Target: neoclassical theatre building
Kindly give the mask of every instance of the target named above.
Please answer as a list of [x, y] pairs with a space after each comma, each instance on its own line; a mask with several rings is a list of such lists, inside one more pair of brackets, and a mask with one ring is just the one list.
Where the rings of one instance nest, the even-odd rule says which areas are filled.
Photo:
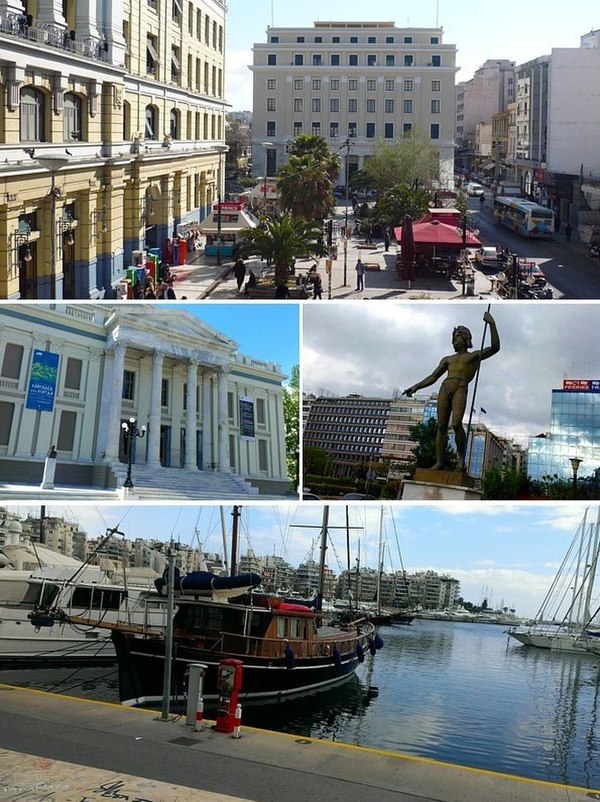
[[[132, 476], [136, 494], [157, 498], [233, 498], [247, 494], [279, 495], [288, 492], [282, 383], [285, 378], [279, 365], [240, 354], [238, 344], [185, 309], [160, 305], [49, 304], [16, 304], [0, 305], [0, 482], [40, 484], [47, 452], [56, 446], [56, 485], [119, 489], [125, 482], [131, 447]], [[134, 419], [140, 437], [122, 426]]]

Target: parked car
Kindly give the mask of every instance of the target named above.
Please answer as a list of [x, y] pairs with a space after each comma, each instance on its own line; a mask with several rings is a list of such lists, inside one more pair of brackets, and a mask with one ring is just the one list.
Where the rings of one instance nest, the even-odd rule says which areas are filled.
[[497, 251], [495, 247], [483, 246], [478, 249], [469, 249], [469, 255], [472, 260], [473, 258], [479, 267], [492, 267], [497, 268], [498, 264]]
[[304, 492], [302, 496], [303, 501], [304, 500], [321, 500], [321, 498], [317, 495], [313, 493], [308, 492]]
[[347, 493], [340, 498], [343, 500], [376, 500], [375, 496], [369, 494], [359, 493]]
[[484, 187], [480, 184], [473, 182], [468, 182], [466, 189], [467, 195], [471, 197], [480, 197], [484, 196], [485, 192]]

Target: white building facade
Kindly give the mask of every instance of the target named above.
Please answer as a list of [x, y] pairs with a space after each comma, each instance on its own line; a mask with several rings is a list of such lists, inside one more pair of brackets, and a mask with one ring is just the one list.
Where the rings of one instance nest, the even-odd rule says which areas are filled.
[[[252, 152], [254, 175], [273, 176], [286, 160], [286, 144], [302, 134], [317, 134], [324, 137], [332, 150], [343, 149], [349, 175], [363, 167], [378, 140], [391, 141], [400, 139], [412, 130], [422, 129], [439, 150], [440, 182], [445, 186], [452, 186], [454, 151], [456, 46], [443, 44], [443, 30], [439, 28], [397, 28], [393, 22], [315, 22], [313, 28], [268, 28], [266, 42], [253, 45], [253, 139]], [[342, 168], [340, 183], [344, 183], [345, 172]]]
[[[199, 497], [201, 478], [212, 481], [209, 492], [216, 498], [252, 491], [248, 479], [276, 491], [289, 487], [286, 466], [282, 376], [279, 365], [238, 354], [237, 343], [184, 310], [134, 305], [105, 306], [73, 305], [4, 306], [0, 308], [0, 480], [36, 483], [50, 446], [56, 446], [58, 482], [99, 487], [119, 487], [132, 440], [132, 460], [138, 483], [147, 483], [161, 499], [185, 485], [188, 497]], [[122, 424], [133, 419], [147, 430], [142, 437], [128, 438]]]

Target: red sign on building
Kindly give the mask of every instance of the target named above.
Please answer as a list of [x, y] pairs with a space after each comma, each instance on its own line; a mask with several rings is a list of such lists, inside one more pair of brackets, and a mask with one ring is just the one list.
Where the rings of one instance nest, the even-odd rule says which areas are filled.
[[563, 379], [563, 390], [580, 391], [589, 391], [591, 388], [591, 380], [571, 379]]

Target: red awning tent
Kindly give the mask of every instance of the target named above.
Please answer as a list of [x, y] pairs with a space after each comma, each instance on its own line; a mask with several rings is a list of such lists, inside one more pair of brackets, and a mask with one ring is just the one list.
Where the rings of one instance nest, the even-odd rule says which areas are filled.
[[[439, 222], [438, 220], [432, 220], [428, 222], [413, 223], [413, 234], [415, 246], [417, 249], [421, 246], [446, 247], [455, 248], [459, 250], [463, 247], [463, 239], [462, 230], [454, 226]], [[481, 247], [481, 242], [467, 229], [466, 236], [466, 243], [467, 247]], [[402, 228], [401, 226], [394, 229], [394, 234], [397, 242], [400, 243], [402, 236]]]

